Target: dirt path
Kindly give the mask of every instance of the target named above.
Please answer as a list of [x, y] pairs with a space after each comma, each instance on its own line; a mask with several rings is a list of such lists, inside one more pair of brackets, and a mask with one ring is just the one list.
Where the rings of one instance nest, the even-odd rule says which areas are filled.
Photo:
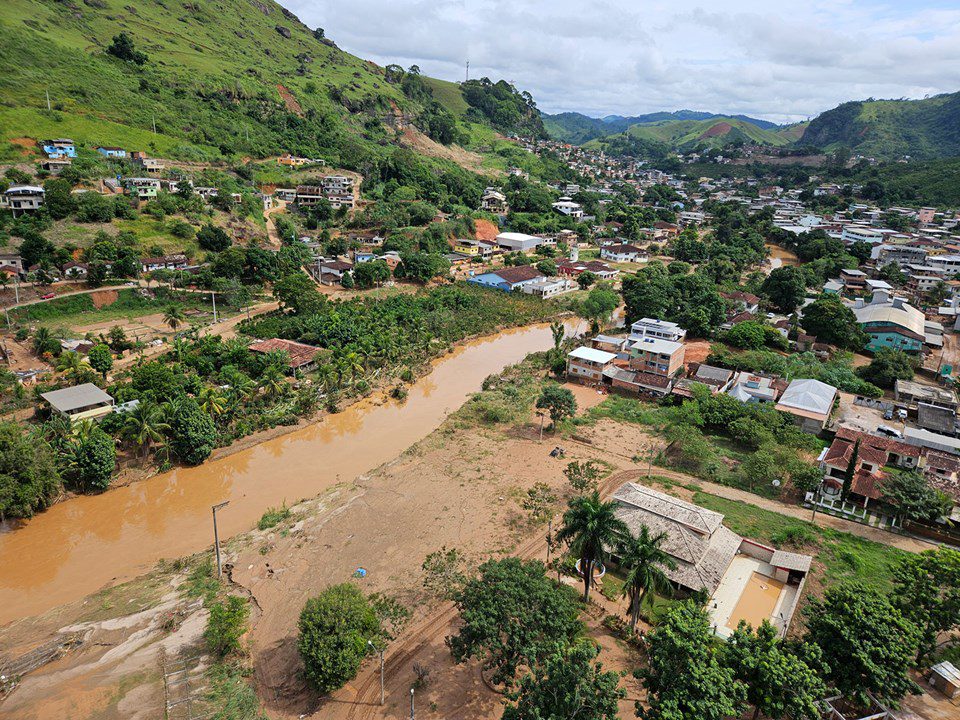
[[286, 213], [287, 202], [283, 200], [279, 200], [275, 199], [272, 207], [263, 212], [266, 224], [268, 237], [268, 245], [274, 249], [279, 249], [282, 245], [282, 240], [280, 236], [275, 223], [272, 219], [273, 214]]

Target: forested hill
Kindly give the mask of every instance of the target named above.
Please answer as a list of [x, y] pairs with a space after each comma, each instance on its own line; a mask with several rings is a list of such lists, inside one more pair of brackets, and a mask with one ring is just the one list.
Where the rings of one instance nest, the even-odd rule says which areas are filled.
[[550, 136], [555, 139], [575, 144], [583, 144], [591, 140], [624, 132], [634, 125], [661, 124], [673, 121], [694, 121], [735, 119], [755, 126], [763, 130], [772, 130], [778, 128], [775, 123], [743, 115], [725, 116], [708, 112], [685, 110], [671, 112], [658, 112], [629, 117], [612, 115], [601, 118], [590, 117], [577, 112], [570, 112], [543, 116], [544, 124]]
[[823, 113], [811, 121], [802, 139], [802, 143], [829, 150], [845, 147], [857, 153], [884, 159], [898, 159], [905, 156], [922, 159], [960, 156], [960, 92], [918, 100], [872, 100], [847, 102], [832, 110]]
[[468, 103], [458, 85], [420, 77], [416, 68], [392, 72], [340, 50], [322, 29], [309, 28], [273, 0], [209, 0], [187, 3], [152, 0], [4, 0], [0, 5], [0, 63], [0, 160], [16, 157], [17, 147], [8, 142], [22, 137], [69, 136], [84, 144], [120, 145], [181, 159], [208, 160], [230, 155], [264, 157], [287, 151], [346, 167], [356, 167], [394, 138], [393, 128], [412, 124], [440, 143], [466, 142], [479, 122], [504, 132], [535, 130], [540, 118], [529, 95], [519, 93], [507, 83], [477, 82]]

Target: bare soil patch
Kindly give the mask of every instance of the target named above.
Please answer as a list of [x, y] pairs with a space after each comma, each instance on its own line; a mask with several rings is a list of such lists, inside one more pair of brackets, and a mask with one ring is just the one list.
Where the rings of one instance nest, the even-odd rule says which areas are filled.
[[104, 290], [89, 294], [94, 305], [94, 307], [98, 309], [112, 305], [118, 298], [118, 291], [112, 289], [110, 290]]
[[475, 172], [482, 172], [482, 157], [478, 154], [456, 145], [446, 146], [436, 142], [411, 125], [407, 125], [399, 135], [400, 143], [424, 154], [454, 162], [466, 169]]
[[495, 239], [500, 232], [500, 228], [494, 223], [490, 221], [481, 219], [477, 219], [474, 221], [475, 227], [475, 239], [480, 240], [491, 241]]
[[277, 84], [277, 89], [280, 96], [284, 102], [286, 107], [289, 111], [302, 117], [303, 113], [301, 105], [289, 90], [282, 84]]

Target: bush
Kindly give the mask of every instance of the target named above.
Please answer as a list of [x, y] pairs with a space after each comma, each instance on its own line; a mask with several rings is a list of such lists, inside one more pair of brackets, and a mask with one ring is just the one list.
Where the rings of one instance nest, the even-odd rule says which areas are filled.
[[172, 448], [182, 461], [190, 465], [198, 465], [208, 458], [214, 447], [216, 439], [216, 428], [210, 417], [203, 412], [195, 400], [187, 399], [182, 402], [175, 412], [171, 423], [172, 437]]
[[232, 246], [232, 241], [225, 231], [208, 223], [202, 226], [196, 235], [197, 240], [200, 248], [212, 252], [221, 252]]
[[285, 504], [278, 508], [268, 508], [264, 513], [258, 522], [257, 526], [258, 530], [265, 530], [274, 527], [284, 520], [290, 517], [291, 513]]
[[240, 639], [245, 631], [250, 608], [243, 598], [231, 595], [223, 601], [214, 603], [209, 608], [209, 617], [207, 627], [204, 633], [204, 638], [211, 652], [220, 657], [228, 655], [240, 649]]
[[355, 676], [368, 649], [367, 642], [380, 637], [380, 624], [369, 601], [355, 585], [344, 583], [328, 588], [316, 597], [309, 599], [302, 610], [299, 620], [298, 650], [304, 663], [305, 676], [310, 685], [323, 694], [338, 689]]

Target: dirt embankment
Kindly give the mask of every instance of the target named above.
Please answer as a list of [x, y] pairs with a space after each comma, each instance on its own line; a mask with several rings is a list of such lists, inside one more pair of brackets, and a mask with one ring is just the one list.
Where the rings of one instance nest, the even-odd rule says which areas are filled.
[[302, 117], [304, 113], [300, 104], [290, 91], [282, 84], [277, 83], [277, 88], [278, 92], [288, 111]]
[[483, 156], [456, 145], [445, 146], [433, 140], [412, 125], [406, 125], [399, 133], [399, 141], [405, 146], [413, 149], [420, 153], [430, 156], [451, 161], [472, 172], [491, 174], [498, 174], [496, 170], [482, 167]]

